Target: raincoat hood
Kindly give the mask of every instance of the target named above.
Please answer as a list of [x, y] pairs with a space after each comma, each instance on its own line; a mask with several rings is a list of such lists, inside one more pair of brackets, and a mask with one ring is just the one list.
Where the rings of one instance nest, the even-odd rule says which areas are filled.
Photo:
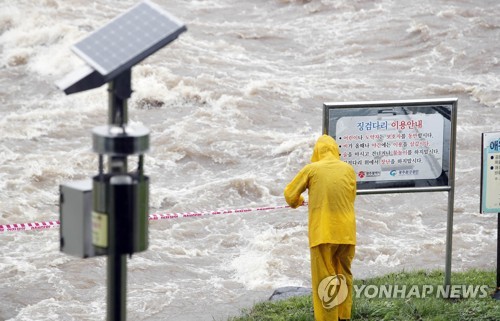
[[311, 162], [316, 162], [328, 158], [332, 158], [340, 161], [339, 148], [335, 140], [330, 136], [325, 134], [320, 137], [317, 141], [314, 148], [313, 154], [311, 158]]

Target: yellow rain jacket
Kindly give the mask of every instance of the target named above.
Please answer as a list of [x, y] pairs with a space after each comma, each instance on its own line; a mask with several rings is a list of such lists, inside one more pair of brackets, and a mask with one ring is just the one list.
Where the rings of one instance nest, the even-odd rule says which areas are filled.
[[325, 243], [356, 245], [356, 229], [354, 205], [356, 194], [356, 175], [352, 166], [340, 160], [338, 145], [331, 136], [323, 135], [316, 142], [310, 164], [304, 166], [292, 181], [285, 187], [284, 194], [287, 203], [293, 208], [300, 206], [305, 201], [301, 194], [308, 188], [309, 232], [309, 246], [313, 247]]

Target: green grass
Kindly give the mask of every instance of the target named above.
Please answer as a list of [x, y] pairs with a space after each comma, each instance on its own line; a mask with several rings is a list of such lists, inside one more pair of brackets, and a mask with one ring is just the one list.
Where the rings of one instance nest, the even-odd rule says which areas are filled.
[[[407, 298], [400, 294], [395, 298], [368, 298], [364, 291], [359, 297], [355, 296], [352, 314], [352, 321], [375, 321], [379, 320], [396, 321], [474, 321], [478, 320], [485, 321], [495, 321], [500, 320], [500, 301], [492, 299], [490, 295], [494, 292], [496, 281], [496, 271], [491, 271], [472, 270], [467, 272], [453, 273], [451, 279], [453, 285], [484, 285], [488, 286], [487, 293], [484, 298], [470, 298], [464, 293], [453, 298], [444, 298], [435, 291], [444, 283], [444, 274], [440, 271], [398, 272], [379, 277], [362, 280], [354, 280], [359, 289], [364, 285], [386, 286], [391, 285], [406, 286], [410, 288], [415, 285], [419, 286], [419, 292], [423, 293], [424, 286], [433, 285], [434, 292], [427, 294], [424, 298], [414, 295]], [[250, 309], [243, 310], [241, 316], [229, 319], [229, 321], [314, 321], [311, 295], [280, 301], [259, 303]], [[374, 296], [372, 290], [368, 296]], [[484, 291], [477, 294], [486, 294]]]

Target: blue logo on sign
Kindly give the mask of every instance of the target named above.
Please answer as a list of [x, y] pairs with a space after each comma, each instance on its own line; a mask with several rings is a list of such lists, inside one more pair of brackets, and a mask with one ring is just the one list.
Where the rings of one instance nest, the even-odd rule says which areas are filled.
[[497, 151], [497, 153], [500, 149], [500, 145], [499, 140], [494, 141], [490, 142], [490, 146], [489, 144], [490, 150], [494, 151]]
[[390, 173], [391, 176], [396, 176], [396, 170], [391, 170]]

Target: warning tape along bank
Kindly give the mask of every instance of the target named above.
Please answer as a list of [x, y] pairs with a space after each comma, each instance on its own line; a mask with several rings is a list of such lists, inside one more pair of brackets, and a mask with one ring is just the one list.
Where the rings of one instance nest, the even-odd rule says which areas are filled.
[[[162, 211], [154, 213], [149, 215], [148, 219], [152, 221], [168, 219], [172, 219], [207, 216], [224, 215], [252, 212], [268, 211], [289, 208], [289, 206], [269, 206], [265, 207], [232, 209], [226, 209], [203, 211], [196, 211], [177, 213], [162, 212]], [[33, 230], [42, 230], [55, 228], [60, 226], [60, 222], [58, 219], [53, 221], [48, 221], [25, 223], [8, 224], [0, 225], [0, 232], [26, 231]], [[303, 204], [307, 206], [307, 203]]]

